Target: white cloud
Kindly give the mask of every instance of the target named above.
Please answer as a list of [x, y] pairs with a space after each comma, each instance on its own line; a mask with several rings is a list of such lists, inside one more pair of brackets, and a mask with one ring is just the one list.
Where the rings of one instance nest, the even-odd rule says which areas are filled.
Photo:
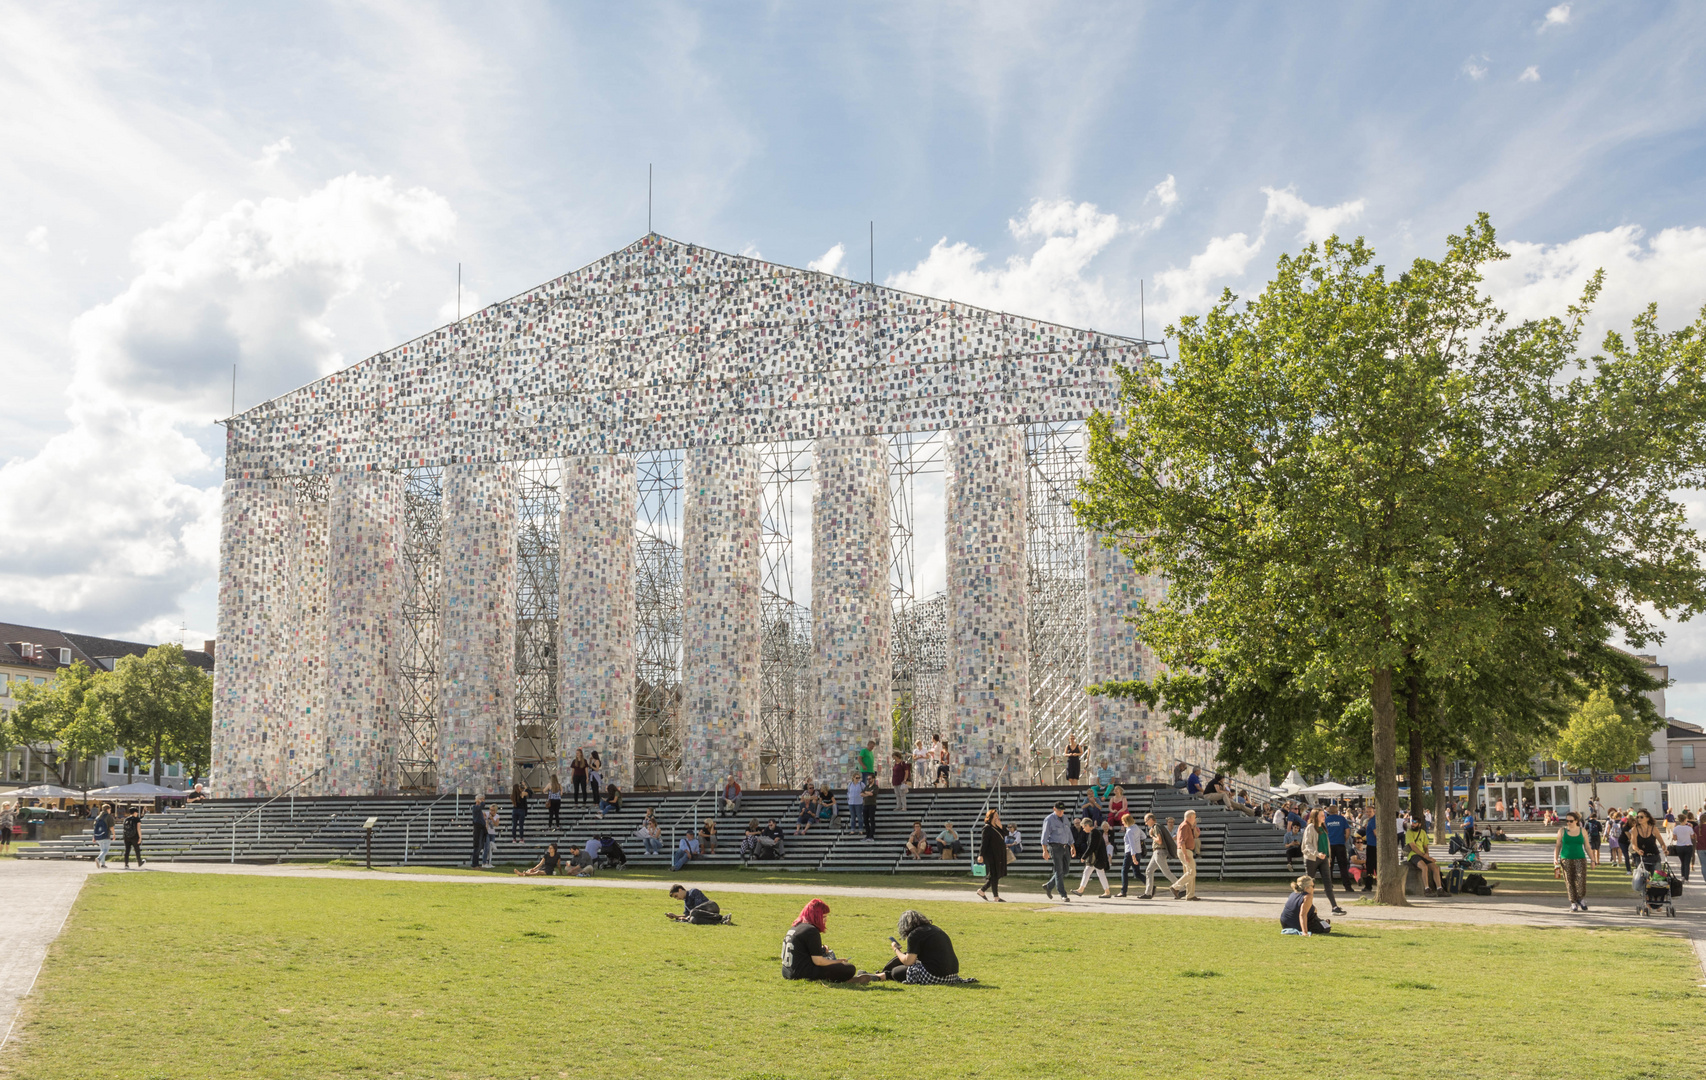
[[479, 293], [465, 285], [461, 285], [459, 294], [453, 291], [439, 307], [436, 312], [437, 319], [440, 324], [448, 324], [479, 310], [484, 305]]
[[1118, 217], [1090, 203], [1037, 199], [1021, 218], [1009, 220], [1008, 229], [1017, 241], [1039, 243], [1029, 255], [1015, 254], [999, 266], [985, 267], [986, 254], [964, 242], [937, 241], [925, 259], [912, 269], [888, 277], [886, 283], [896, 288], [1080, 326], [1107, 327], [1122, 321], [1131, 305], [1118, 295], [1111, 295], [1100, 278], [1086, 275], [1089, 264], [1123, 229]]
[[1488, 68], [1484, 62], [1488, 59], [1484, 54], [1478, 57], [1472, 56], [1465, 60], [1461, 70], [1472, 79], [1478, 81], [1484, 79], [1488, 72]]
[[1243, 231], [1224, 236], [1211, 238], [1202, 252], [1193, 256], [1186, 267], [1168, 269], [1156, 275], [1155, 281], [1160, 290], [1157, 307], [1159, 325], [1168, 325], [1179, 315], [1204, 313], [1218, 299], [1223, 288], [1242, 276], [1252, 260], [1265, 244], [1265, 233], [1252, 240]]
[[263, 147], [261, 157], [257, 163], [262, 168], [269, 168], [276, 164], [283, 155], [292, 153], [294, 149], [290, 138], [286, 136]]
[[1541, 27], [1542, 31], [1555, 26], [1562, 26], [1568, 24], [1571, 20], [1571, 4], [1565, 3], [1550, 8], [1546, 13]]
[[70, 424], [33, 455], [0, 465], [0, 591], [18, 621], [128, 628], [149, 640], [176, 625], [183, 599], [212, 574], [217, 554], [219, 499], [217, 461], [198, 441], [229, 407], [231, 364], [239, 364], [243, 399], [253, 401], [301, 384], [346, 363], [325, 318], [333, 307], [364, 285], [364, 264], [379, 254], [402, 247], [426, 250], [449, 237], [455, 218], [445, 200], [425, 189], [399, 190], [391, 180], [349, 174], [297, 199], [242, 201], [214, 214], [195, 200], [172, 221], [139, 235], [131, 247], [137, 273], [119, 294], [76, 317], [71, 327]]
[[807, 265], [807, 269], [827, 274], [839, 276], [845, 276], [845, 261], [846, 249], [844, 244], [838, 242], [817, 259], [811, 260]]
[[1159, 204], [1160, 210], [1157, 215], [1148, 221], [1146, 228], [1150, 230], [1157, 229], [1162, 226], [1179, 201], [1175, 177], [1170, 173], [1166, 178], [1151, 189], [1145, 199], [1145, 206], [1152, 200]]
[[24, 239], [29, 246], [43, 253], [49, 253], [48, 232], [46, 225], [37, 225], [26, 233]]
[[1341, 226], [1357, 219], [1365, 208], [1365, 201], [1361, 199], [1344, 202], [1332, 207], [1318, 207], [1307, 203], [1296, 194], [1295, 187], [1289, 186], [1285, 189], [1261, 188], [1268, 200], [1263, 222], [1264, 235], [1271, 223], [1288, 224], [1302, 221], [1303, 227], [1297, 235], [1298, 239], [1306, 243], [1317, 243], [1325, 240], [1339, 230]]
[[1531, 65], [1524, 69], [1519, 78], [1518, 82], [1539, 82], [1541, 77], [1537, 66]]

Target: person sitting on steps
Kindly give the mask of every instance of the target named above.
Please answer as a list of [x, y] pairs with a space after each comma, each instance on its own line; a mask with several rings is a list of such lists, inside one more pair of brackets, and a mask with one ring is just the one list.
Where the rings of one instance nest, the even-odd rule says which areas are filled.
[[908, 856], [917, 861], [929, 853], [929, 844], [921, 821], [915, 821], [907, 841], [905, 849]]

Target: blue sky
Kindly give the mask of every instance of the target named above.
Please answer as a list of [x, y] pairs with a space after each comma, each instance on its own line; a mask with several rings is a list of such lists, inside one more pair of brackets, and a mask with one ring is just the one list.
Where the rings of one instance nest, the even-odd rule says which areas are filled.
[[[646, 230], [646, 167], [655, 167], [654, 226], [682, 240], [865, 276], [867, 221], [876, 221], [876, 276], [908, 287], [1125, 333], [1139, 329], [1138, 281], [1144, 281], [1150, 333], [1175, 314], [1200, 309], [1222, 286], [1253, 292], [1280, 253], [1330, 231], [1365, 234], [1389, 263], [1439, 251], [1442, 236], [1487, 209], [1517, 255], [1488, 284], [1519, 315], [1557, 311], [1598, 264], [1613, 274], [1601, 315], [1614, 326], [1651, 298], [1674, 326], [1706, 302], [1706, 6], [1589, 3], [1419, 6], [1046, 4], [688, 5], [43, 5], [0, 7], [0, 312], [8, 404], [0, 421], [0, 580], [8, 619], [141, 637], [212, 636], [220, 434], [235, 361], [241, 407], [433, 327], [454, 313], [458, 261], [470, 304], [505, 297], [628, 243]], [[1672, 694], [1672, 713], [1706, 720], [1706, 635], [1683, 626], [1661, 652], [1688, 684]]]

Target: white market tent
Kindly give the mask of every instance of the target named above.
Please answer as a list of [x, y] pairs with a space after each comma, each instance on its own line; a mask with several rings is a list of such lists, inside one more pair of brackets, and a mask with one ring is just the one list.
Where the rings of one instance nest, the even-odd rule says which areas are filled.
[[142, 781], [129, 784], [98, 789], [90, 792], [88, 797], [92, 800], [136, 799], [149, 799], [158, 797], [173, 798], [185, 798], [190, 793], [183, 790], [166, 787]]
[[1362, 789], [1335, 782], [1330, 781], [1304, 788], [1298, 793], [1307, 795], [1331, 797], [1336, 797], [1363, 794]]
[[1305, 788], [1305, 783], [1296, 769], [1292, 769], [1288, 774], [1283, 782], [1271, 790], [1283, 794], [1290, 794], [1298, 792]]
[[9, 800], [17, 798], [52, 800], [69, 799], [81, 801], [84, 797], [81, 791], [51, 784], [39, 784], [33, 786], [0, 792], [0, 800]]

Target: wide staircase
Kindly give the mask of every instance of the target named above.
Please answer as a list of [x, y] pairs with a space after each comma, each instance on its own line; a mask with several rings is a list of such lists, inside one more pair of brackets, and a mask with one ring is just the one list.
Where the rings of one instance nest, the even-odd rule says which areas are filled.
[[[627, 794], [620, 810], [601, 816], [596, 805], [563, 801], [558, 828], [548, 826], [545, 799], [531, 799], [525, 840], [512, 841], [507, 797], [491, 797], [502, 823], [492, 859], [498, 865], [527, 865], [539, 859], [549, 841], [580, 848], [594, 835], [615, 838], [632, 866], [668, 867], [677, 842], [709, 820], [716, 824], [716, 850], [692, 861], [695, 867], [738, 867], [745, 824], [775, 820], [785, 834], [784, 857], [753, 864], [779, 870], [868, 873], [969, 874], [983, 812], [992, 806], [1021, 833], [1021, 856], [1008, 873], [1042, 876], [1050, 871], [1038, 843], [1042, 821], [1057, 800], [1073, 811], [1082, 799], [1082, 789], [1064, 787], [974, 788], [924, 788], [908, 793], [905, 812], [897, 810], [892, 789], [879, 796], [874, 840], [852, 830], [841, 798], [836, 820], [795, 836], [799, 806], [797, 792], [766, 790], [745, 793], [739, 815], [722, 813], [712, 792], [670, 792]], [[144, 816], [143, 849], [148, 860], [260, 863], [366, 861], [370, 818], [372, 863], [389, 866], [469, 866], [471, 859], [471, 796], [230, 800], [211, 801]], [[1280, 832], [1268, 823], [1159, 785], [1127, 785], [1130, 812], [1182, 819], [1186, 809], [1196, 809], [1203, 834], [1199, 880], [1287, 877]], [[908, 857], [904, 847], [914, 821], [921, 822], [933, 845], [945, 822], [956, 827], [966, 854], [954, 859]], [[97, 847], [88, 831], [14, 850], [27, 859], [93, 859]], [[649, 809], [660, 823], [662, 851], [650, 856], [635, 833]], [[112, 856], [123, 849], [115, 838]]]

